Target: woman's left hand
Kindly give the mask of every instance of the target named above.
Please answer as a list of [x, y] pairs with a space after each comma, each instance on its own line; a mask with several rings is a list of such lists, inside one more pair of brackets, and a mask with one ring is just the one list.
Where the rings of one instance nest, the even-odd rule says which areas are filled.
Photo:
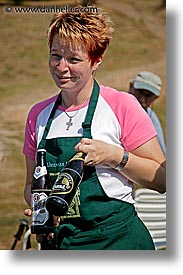
[[80, 142], [75, 146], [75, 150], [77, 151], [81, 151], [85, 153], [86, 153], [85, 164], [85, 165], [90, 166], [95, 166], [100, 164], [104, 164], [104, 163], [112, 167], [116, 167], [117, 165], [121, 160], [124, 152], [122, 148], [113, 145], [100, 140], [90, 139], [86, 138], [82, 138]]

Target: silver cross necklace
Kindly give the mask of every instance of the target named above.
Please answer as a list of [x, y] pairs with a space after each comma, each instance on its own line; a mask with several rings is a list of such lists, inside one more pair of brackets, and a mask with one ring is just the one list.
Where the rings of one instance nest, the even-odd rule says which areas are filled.
[[73, 127], [73, 121], [72, 120], [78, 113], [86, 102], [88, 98], [88, 96], [86, 99], [74, 115], [69, 115], [65, 110], [66, 107], [64, 101], [62, 97], [62, 104], [64, 108], [64, 112], [67, 116], [69, 119], [67, 123], [66, 121], [66, 126], [67, 126], [66, 130], [69, 130], [72, 125]]

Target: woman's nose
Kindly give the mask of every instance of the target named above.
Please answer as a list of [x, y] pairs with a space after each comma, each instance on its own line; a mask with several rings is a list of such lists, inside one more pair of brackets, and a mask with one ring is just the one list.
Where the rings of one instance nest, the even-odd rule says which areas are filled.
[[68, 69], [67, 61], [63, 58], [61, 58], [58, 63], [57, 65], [57, 69], [62, 72], [69, 70]]

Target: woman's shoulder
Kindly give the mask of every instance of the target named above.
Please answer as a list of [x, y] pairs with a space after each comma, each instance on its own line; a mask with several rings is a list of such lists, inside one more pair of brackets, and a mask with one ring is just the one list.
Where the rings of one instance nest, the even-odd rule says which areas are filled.
[[56, 96], [53, 96], [42, 101], [35, 103], [31, 108], [29, 112], [29, 115], [33, 115], [36, 116], [42, 111], [48, 107], [48, 106], [53, 104], [55, 102], [58, 95], [54, 95]]
[[136, 104], [139, 105], [139, 104], [136, 98], [132, 95], [127, 92], [120, 90], [118, 90], [114, 88], [108, 86], [100, 85], [100, 89], [101, 95], [108, 104], [112, 106], [123, 106], [127, 107], [127, 106]]

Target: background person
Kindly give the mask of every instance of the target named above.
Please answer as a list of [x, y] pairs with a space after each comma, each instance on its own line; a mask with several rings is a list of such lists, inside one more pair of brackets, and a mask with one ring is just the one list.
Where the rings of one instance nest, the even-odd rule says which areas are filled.
[[160, 96], [162, 86], [162, 82], [160, 77], [157, 75], [151, 72], [146, 71], [142, 71], [137, 74], [133, 82], [130, 82], [129, 91], [130, 94], [134, 95], [148, 114], [152, 121], [155, 128], [157, 132], [158, 139], [162, 150], [165, 155], [166, 153], [166, 149], [164, 137], [163, 132], [160, 121], [158, 117], [154, 111], [150, 108], [156, 99], [157, 100]]
[[59, 90], [58, 94], [33, 106], [28, 115], [26, 126], [24, 147], [23, 151], [26, 157], [27, 175], [25, 189], [25, 199], [30, 206], [31, 200], [31, 184], [35, 166], [36, 149], [41, 148], [46, 148], [48, 168], [53, 184], [58, 173], [64, 165], [76, 151], [86, 152], [84, 176], [79, 188], [75, 204], [69, 214], [62, 218], [60, 224], [55, 228], [53, 240], [42, 240], [42, 249], [50, 249], [91, 250], [95, 249], [126, 250], [154, 250], [154, 245], [152, 239], [147, 229], [137, 215], [134, 208], [132, 195], [133, 185], [129, 179], [148, 188], [154, 189], [160, 192], [165, 192], [165, 158], [159, 145], [156, 132], [149, 117], [143, 110], [135, 98], [129, 94], [124, 92], [120, 93], [112, 88], [98, 84], [94, 78], [95, 73], [103, 59], [103, 55], [110, 42], [113, 30], [110, 19], [105, 13], [100, 10], [96, 12], [83, 13], [79, 12], [58, 13], [52, 20], [48, 32], [48, 36], [50, 48], [49, 66], [52, 77]]

